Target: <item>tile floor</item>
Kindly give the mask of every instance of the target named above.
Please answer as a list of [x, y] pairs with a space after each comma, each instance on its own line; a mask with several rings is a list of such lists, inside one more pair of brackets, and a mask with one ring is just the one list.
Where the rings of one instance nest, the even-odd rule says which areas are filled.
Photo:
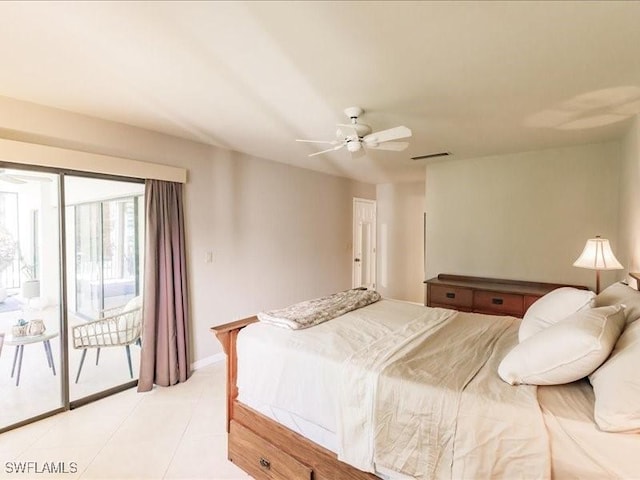
[[[56, 371], [56, 377], [48, 366], [42, 342], [25, 345], [24, 349], [20, 384], [16, 387], [16, 379], [11, 374], [16, 347], [5, 344], [0, 355], [0, 420], [0, 427], [5, 427], [61, 406], [61, 377], [60, 336], [50, 340]], [[70, 399], [75, 400], [114, 386], [130, 381], [125, 348], [121, 347], [102, 348], [99, 365], [95, 365], [96, 352], [93, 348], [87, 354], [79, 383], [74, 383], [82, 350], [69, 349], [70, 373], [71, 378]], [[140, 353], [140, 349], [135, 345], [131, 347], [132, 362], [135, 378], [137, 378]]]
[[[51, 478], [74, 479], [193, 479], [238, 480], [251, 478], [226, 459], [225, 402], [225, 367], [223, 361], [194, 372], [187, 382], [168, 388], [155, 387], [151, 392], [140, 394], [132, 389], [82, 407], [0, 435], [0, 479], [47, 479]], [[19, 462], [30, 462], [31, 472], [16, 472]], [[56, 468], [65, 468], [65, 473], [45, 473], [52, 465]]]

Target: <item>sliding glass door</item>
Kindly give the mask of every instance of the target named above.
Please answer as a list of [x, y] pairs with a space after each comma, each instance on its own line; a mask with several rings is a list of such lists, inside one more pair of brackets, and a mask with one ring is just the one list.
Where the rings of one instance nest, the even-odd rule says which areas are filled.
[[14, 169], [0, 169], [0, 338], [0, 429], [64, 407], [62, 339], [64, 337], [61, 295], [61, 283], [59, 197], [59, 176], [55, 174]]
[[70, 327], [69, 344], [71, 377], [71, 401], [137, 380], [140, 346], [142, 280], [140, 275], [143, 258], [143, 184], [69, 176], [65, 176], [68, 315]]
[[0, 431], [16, 426], [135, 384], [138, 376], [141, 339], [142, 310], [141, 306], [144, 233], [143, 208], [144, 183], [76, 175], [47, 169], [18, 169], [3, 163], [0, 167], [0, 393]]

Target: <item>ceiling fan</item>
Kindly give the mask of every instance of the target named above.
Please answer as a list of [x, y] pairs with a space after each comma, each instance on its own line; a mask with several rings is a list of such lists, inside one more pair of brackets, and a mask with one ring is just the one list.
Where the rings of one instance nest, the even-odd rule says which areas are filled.
[[404, 126], [400, 126], [372, 133], [372, 129], [369, 125], [358, 123], [358, 117], [364, 113], [363, 109], [359, 107], [349, 107], [343, 111], [352, 122], [348, 124], [338, 124], [338, 129], [336, 132], [337, 140], [326, 141], [322, 140], [308, 140], [296, 139], [297, 142], [328, 144], [333, 146], [331, 148], [308, 155], [310, 157], [338, 150], [344, 147], [353, 154], [364, 154], [364, 149], [373, 149], [393, 151], [401, 151], [407, 148], [409, 144], [408, 142], [395, 142], [394, 140], [409, 137], [413, 134], [410, 129]]
[[18, 184], [22, 184], [26, 183], [30, 181], [47, 182], [53, 181], [48, 177], [36, 175], [30, 175], [16, 174], [10, 173], [5, 169], [0, 169], [0, 180], [9, 183]]

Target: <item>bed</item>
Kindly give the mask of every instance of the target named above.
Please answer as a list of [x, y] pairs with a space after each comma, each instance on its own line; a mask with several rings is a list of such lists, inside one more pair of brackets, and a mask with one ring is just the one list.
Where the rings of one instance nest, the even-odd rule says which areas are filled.
[[290, 330], [260, 322], [254, 317], [213, 328], [227, 355], [229, 458], [257, 479], [374, 479], [405, 480], [411, 478], [634, 478], [640, 476], [634, 455], [640, 454], [640, 435], [602, 432], [593, 421], [594, 393], [587, 379], [557, 386], [508, 385], [496, 373], [503, 358], [518, 342], [520, 319], [453, 311], [384, 299], [305, 330]]

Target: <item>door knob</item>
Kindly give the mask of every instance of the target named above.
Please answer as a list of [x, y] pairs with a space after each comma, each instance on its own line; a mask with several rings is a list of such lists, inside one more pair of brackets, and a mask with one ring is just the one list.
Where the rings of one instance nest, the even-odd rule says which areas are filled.
[[360, 258], [356, 258], [355, 257], [354, 262], [360, 262], [361, 261]]

